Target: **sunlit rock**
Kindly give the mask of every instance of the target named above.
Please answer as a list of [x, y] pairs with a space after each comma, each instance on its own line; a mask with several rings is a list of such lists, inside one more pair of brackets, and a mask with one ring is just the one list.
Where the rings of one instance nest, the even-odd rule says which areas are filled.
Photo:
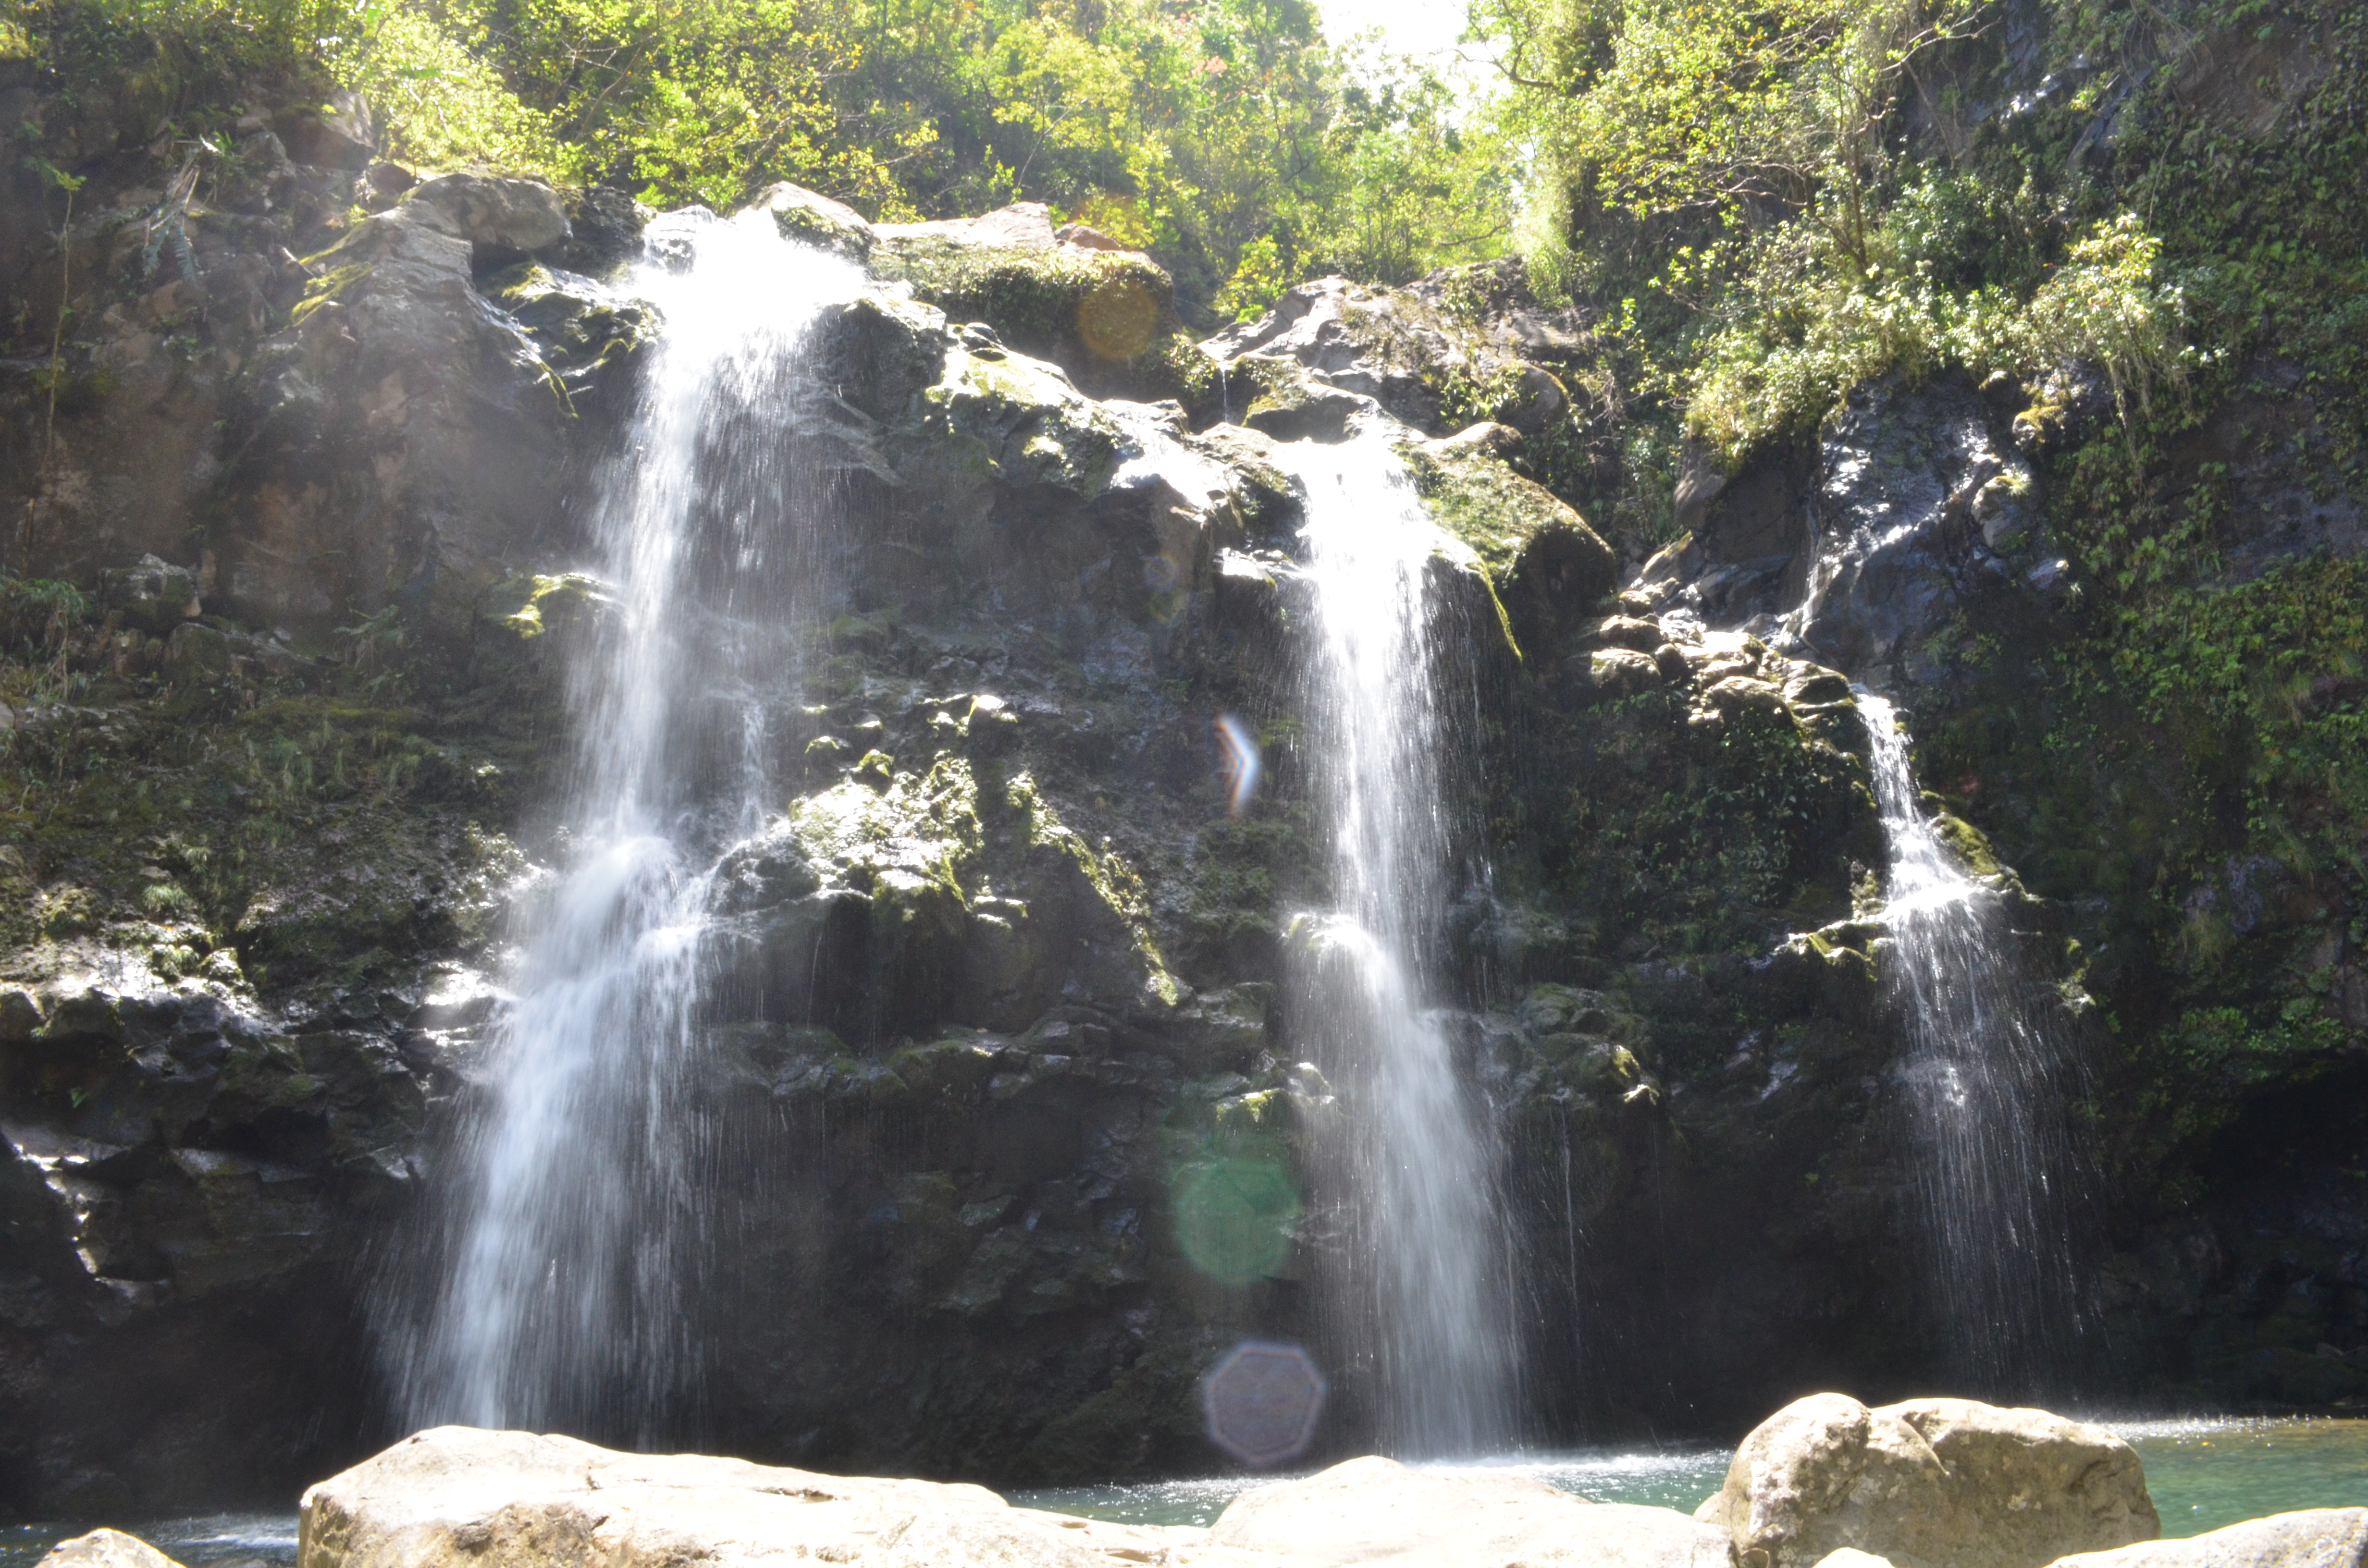
[[572, 237], [572, 230], [563, 199], [552, 187], [541, 181], [465, 173], [439, 176], [410, 189], [404, 200], [437, 209], [472, 245], [475, 263], [481, 266], [553, 249]]
[[2059, 1560], [2056, 1568], [2360, 1568], [2368, 1562], [2368, 1508], [2305, 1509], [2251, 1520], [2186, 1539], [2142, 1542], [2115, 1550], [2070, 1555]]
[[1199, 1530], [1110, 1525], [1015, 1508], [984, 1487], [911, 1481], [836, 1477], [697, 1455], [626, 1455], [565, 1437], [444, 1426], [419, 1434], [304, 1493], [300, 1530], [299, 1568], [459, 1568], [497, 1562], [529, 1568], [591, 1560], [617, 1568], [668, 1568], [692, 1560], [723, 1565], [809, 1560], [910, 1568], [967, 1562], [1008, 1564], [1015, 1568], [1106, 1568], [1114, 1560], [1151, 1561], [1162, 1548], [1200, 1537]]
[[175, 1560], [136, 1537], [110, 1528], [102, 1528], [61, 1542], [41, 1559], [36, 1568], [180, 1568]]
[[2160, 1526], [2136, 1457], [2125, 1443], [2101, 1429], [2032, 1409], [2004, 1409], [1964, 1400], [1926, 1399], [1871, 1409], [1844, 1394], [1826, 1393], [1797, 1401], [1759, 1425], [1738, 1447], [1723, 1489], [1697, 1510], [1696, 1518], [1729, 1528], [1741, 1553], [1764, 1553], [1771, 1568], [1812, 1568], [1841, 1547], [1873, 1552], [1903, 1568], [2038, 1568], [2073, 1551], [2100, 1551], [2155, 1538]]

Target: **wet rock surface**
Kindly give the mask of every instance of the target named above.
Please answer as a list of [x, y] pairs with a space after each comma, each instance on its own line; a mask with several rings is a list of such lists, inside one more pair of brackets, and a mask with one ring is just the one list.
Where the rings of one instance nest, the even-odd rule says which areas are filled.
[[1676, 510], [1687, 537], [1645, 566], [1640, 586], [1656, 608], [1687, 610], [1710, 626], [1743, 629], [1788, 649], [1886, 684], [1945, 681], [1951, 649], [1935, 645], [1969, 602], [1989, 595], [2038, 594], [2050, 576], [2036, 471], [2009, 437], [2000, 408], [1962, 377], [1943, 376], [1919, 387], [1892, 379], [1853, 389], [1819, 431], [1814, 450], [1780, 448], [1731, 477], [1698, 468], [1680, 488]]

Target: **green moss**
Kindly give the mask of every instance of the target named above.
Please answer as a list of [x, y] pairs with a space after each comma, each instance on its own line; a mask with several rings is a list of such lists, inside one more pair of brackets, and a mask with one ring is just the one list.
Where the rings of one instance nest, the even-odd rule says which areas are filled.
[[1083, 497], [1097, 493], [1116, 467], [1120, 436], [1110, 416], [1063, 380], [1028, 360], [983, 357], [957, 350], [949, 354], [943, 379], [922, 393], [925, 403], [983, 447], [985, 460], [1008, 484], [1057, 488]]
[[1516, 473], [1501, 461], [1477, 450], [1458, 450], [1440, 442], [1410, 446], [1406, 455], [1432, 519], [1472, 549], [1495, 584], [1504, 581], [1523, 547], [1543, 528], [1586, 526], [1573, 510], [1543, 488]]
[[1028, 773], [1013, 773], [1006, 787], [1006, 804], [1019, 816], [1028, 844], [1061, 854], [1076, 866], [1104, 904], [1122, 923], [1147, 971], [1150, 992], [1162, 1003], [1172, 1006], [1182, 994], [1156, 938], [1148, 893], [1138, 871], [1105, 843], [1099, 851], [1063, 822]]
[[1315, 385], [1307, 369], [1294, 359], [1279, 356], [1254, 353], [1238, 356], [1227, 365], [1225, 394], [1236, 412], [1235, 423], [1255, 426], [1270, 416], [1294, 415], [1314, 401]]
[[[301, 324], [313, 312], [339, 299], [349, 290], [370, 275], [376, 265], [370, 261], [336, 267], [311, 278], [305, 284], [302, 295], [290, 312], [290, 325]], [[333, 257], [336, 253], [334, 247], [320, 259]]]
[[1934, 817], [1933, 824], [1939, 837], [1956, 856], [1970, 874], [1977, 878], [1993, 878], [2001, 874], [2002, 867], [1987, 838], [1977, 829], [1959, 816], [1944, 812]]
[[611, 605], [606, 584], [587, 574], [570, 573], [555, 574], [526, 574], [506, 579], [487, 592], [480, 614], [521, 639], [533, 639], [549, 631], [575, 624], [586, 614]]
[[966, 903], [983, 836], [978, 812], [978, 789], [968, 760], [940, 754], [925, 775], [895, 770], [884, 754], [873, 753], [879, 763], [868, 770], [859, 763], [855, 777], [800, 800], [787, 812], [789, 824], [807, 858], [818, 868], [832, 868], [843, 882], [874, 892], [927, 885]]

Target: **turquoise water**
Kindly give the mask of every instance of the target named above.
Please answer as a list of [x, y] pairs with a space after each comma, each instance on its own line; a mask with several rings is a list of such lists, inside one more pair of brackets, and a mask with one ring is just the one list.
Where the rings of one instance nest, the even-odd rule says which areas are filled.
[[[2140, 1457], [2167, 1538], [2194, 1535], [2263, 1515], [2310, 1507], [2368, 1506], [2368, 1420], [2217, 1419], [2100, 1423], [2130, 1442]], [[1691, 1447], [1664, 1451], [1597, 1451], [1508, 1459], [1485, 1467], [1527, 1473], [1594, 1501], [1662, 1506], [1690, 1512], [1719, 1488], [1732, 1450]], [[1228, 1478], [1012, 1493], [1014, 1503], [1093, 1517], [1144, 1524], [1208, 1524], [1234, 1496], [1269, 1477]]]
[[2225, 1420], [2107, 1424], [2138, 1450], [2167, 1538], [2197, 1534], [2262, 1515], [2312, 1507], [2368, 1506], [2368, 1420]]
[[[2130, 1441], [2142, 1459], [2166, 1537], [2191, 1536], [2261, 1515], [2308, 1507], [2368, 1506], [2368, 1420], [2221, 1419], [2102, 1424]], [[1525, 1472], [1594, 1501], [1646, 1504], [1690, 1511], [1719, 1488], [1730, 1451], [1706, 1446], [1660, 1450], [1600, 1450], [1510, 1458], [1478, 1468]], [[1232, 1477], [1018, 1492], [1010, 1499], [1023, 1506], [1123, 1522], [1206, 1525], [1238, 1494], [1274, 1477]], [[191, 1568], [290, 1568], [295, 1560], [296, 1523], [293, 1515], [219, 1516], [118, 1524]], [[90, 1525], [0, 1526], [0, 1568], [30, 1568], [55, 1541], [89, 1528]]]

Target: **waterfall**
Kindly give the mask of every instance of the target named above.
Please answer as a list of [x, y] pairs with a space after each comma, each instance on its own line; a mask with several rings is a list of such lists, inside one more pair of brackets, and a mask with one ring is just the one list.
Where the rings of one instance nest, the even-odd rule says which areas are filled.
[[1872, 740], [1873, 782], [1890, 860], [1880, 972], [1908, 1040], [1901, 1069], [1920, 1154], [1917, 1180], [1954, 1370], [1987, 1392], [2027, 1392], [2058, 1362], [2078, 1316], [2069, 1189], [2078, 1164], [2066, 1127], [2059, 1077], [2069, 1059], [2052, 1017], [2061, 1005], [2015, 956], [2003, 899], [1965, 872], [1925, 812], [1896, 709], [1884, 698], [1861, 690], [1857, 699]]
[[1456, 829], [1451, 759], [1471, 735], [1453, 722], [1471, 696], [1452, 704], [1431, 630], [1442, 613], [1437, 565], [1459, 548], [1427, 519], [1402, 463], [1384, 437], [1371, 433], [1338, 445], [1282, 445], [1275, 454], [1304, 491], [1304, 557], [1316, 616], [1304, 698], [1305, 749], [1329, 843], [1333, 908], [1294, 923], [1292, 961], [1294, 1029], [1340, 1096], [1342, 1115], [1321, 1123], [1315, 1140], [1343, 1234], [1331, 1309], [1372, 1391], [1383, 1440], [1404, 1453], [1470, 1453], [1506, 1439], [1514, 1356], [1499, 1273], [1497, 1145], [1477, 1096], [1459, 1080], [1452, 1044], [1434, 1007]]
[[854, 266], [783, 242], [762, 211], [727, 222], [696, 210], [658, 219], [625, 292], [652, 303], [665, 322], [637, 414], [604, 478], [590, 532], [594, 569], [614, 596], [596, 646], [577, 654], [569, 688], [577, 746], [563, 812], [563, 869], [521, 913], [514, 992], [495, 1017], [452, 1159], [425, 1279], [393, 1279], [397, 1395], [409, 1420], [645, 1436], [695, 1396], [703, 1174], [712, 1142], [688, 1096], [700, 985], [700, 940], [712, 867], [721, 848], [759, 825], [768, 792], [767, 757], [772, 717], [796, 697], [797, 634], [814, 616], [825, 483], [800, 460], [793, 427], [803, 347], [818, 310], [860, 288]]

